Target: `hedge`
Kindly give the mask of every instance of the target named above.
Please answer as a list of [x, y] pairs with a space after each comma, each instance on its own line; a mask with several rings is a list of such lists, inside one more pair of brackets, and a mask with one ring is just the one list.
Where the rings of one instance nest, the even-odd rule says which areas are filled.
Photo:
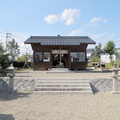
[[[19, 68], [23, 68], [25, 62], [20, 62], [14, 61], [13, 64], [13, 66]], [[32, 67], [32, 63], [30, 62], [26, 63], [31, 67]], [[26, 66], [25, 64], [25, 68], [28, 68], [27, 64]]]

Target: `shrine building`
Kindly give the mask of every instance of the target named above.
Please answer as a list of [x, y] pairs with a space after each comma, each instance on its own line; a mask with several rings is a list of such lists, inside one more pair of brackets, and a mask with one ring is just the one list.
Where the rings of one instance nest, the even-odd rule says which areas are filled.
[[75, 69], [79, 70], [82, 69], [86, 69], [87, 65], [87, 60], [88, 60], [86, 56], [87, 53], [86, 52], [88, 44], [95, 44], [95, 41], [94, 41], [87, 36], [63, 36], [57, 35], [59, 36], [32, 36], [25, 41], [24, 43], [27, 44], [31, 44], [31, 46], [33, 50], [33, 57], [34, 61], [33, 66], [33, 70], [49, 70], [53, 68], [67, 68], [70, 70]]

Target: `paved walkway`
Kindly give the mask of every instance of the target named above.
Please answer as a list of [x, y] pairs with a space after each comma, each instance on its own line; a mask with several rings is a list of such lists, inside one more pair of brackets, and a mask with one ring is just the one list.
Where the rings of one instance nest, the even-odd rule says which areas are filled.
[[70, 77], [81, 78], [111, 78], [112, 72], [113, 71], [91, 71], [93, 70], [85, 71], [74, 71], [66, 73], [62, 72], [63, 73], [56, 73], [54, 72], [52, 73], [48, 71], [37, 71], [29, 70], [25, 70], [21, 72], [15, 72], [16, 78], [18, 77], [19, 78], [24, 78], [22, 77], [27, 78], [37, 78], [48, 77], [50, 78], [57, 77], [55, 78], [59, 77], [57, 78], [62, 77], [68, 77], [72, 78]]

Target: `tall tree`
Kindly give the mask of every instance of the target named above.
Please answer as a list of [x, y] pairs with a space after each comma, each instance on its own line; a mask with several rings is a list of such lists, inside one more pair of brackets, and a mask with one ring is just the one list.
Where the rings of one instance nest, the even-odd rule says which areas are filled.
[[30, 54], [26, 53], [27, 54], [23, 54], [23, 55], [18, 57], [17, 60], [19, 62], [23, 62], [28, 61], [28, 56], [30, 56]]
[[9, 66], [10, 65], [9, 54], [2, 54], [0, 57], [0, 63], [3, 69]]
[[97, 43], [99, 44], [95, 46], [94, 51], [94, 57], [96, 57], [100, 58], [100, 53], [102, 53], [102, 48], [101, 50], [102, 44], [101, 43]]
[[110, 55], [110, 59], [112, 62], [112, 55], [115, 54], [115, 43], [112, 41], [108, 41], [104, 48], [104, 52], [109, 54]]
[[24, 64], [23, 68], [25, 68], [25, 66], [28, 66], [30, 69], [30, 66], [28, 64], [28, 57], [30, 56], [29, 52], [28, 54], [26, 49], [26, 53], [19, 57], [18, 57], [17, 61], [20, 62], [24, 62]]
[[0, 40], [0, 56], [2, 54], [4, 50], [3, 44]]
[[20, 48], [18, 44], [15, 40], [16, 39], [12, 39], [12, 41], [9, 41], [7, 46], [7, 50], [9, 53], [10, 54], [12, 63], [14, 63], [12, 62], [16, 59], [15, 58], [19, 56], [20, 52]]

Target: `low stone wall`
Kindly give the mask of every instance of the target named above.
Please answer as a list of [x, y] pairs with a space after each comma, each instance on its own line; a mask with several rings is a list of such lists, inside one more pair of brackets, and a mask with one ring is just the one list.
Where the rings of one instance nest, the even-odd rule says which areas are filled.
[[[113, 79], [111, 78], [104, 78], [106, 79], [102, 78], [92, 78], [94, 79], [89, 79], [93, 92], [102, 91], [112, 91], [113, 89]], [[119, 85], [118, 89], [120, 92], [120, 78], [116, 79], [118, 80], [118, 87]]]
[[104, 91], [112, 91], [113, 85], [113, 79], [109, 78], [108, 79], [104, 78], [106, 79], [102, 78], [96, 78], [92, 79], [89, 79], [89, 81], [91, 85], [93, 92]]
[[[29, 79], [22, 78], [18, 79], [14, 79], [14, 90], [17, 91], [33, 91], [35, 83], [35, 79]], [[9, 83], [8, 85], [9, 81], [9, 78], [0, 78], [0, 90], [3, 91], [8, 91], [9, 89]]]
[[[92, 78], [94, 79], [89, 79], [93, 92], [102, 91], [112, 91], [113, 85], [113, 79], [111, 78]], [[38, 80], [40, 79], [36, 79], [32, 78], [34, 79], [29, 79], [21, 78], [19, 79], [15, 78], [14, 81], [14, 90], [17, 91], [33, 91], [34, 89], [35, 81]], [[3, 91], [8, 91], [9, 87], [9, 78], [3, 78], [5, 77], [1, 78], [0, 79], [0, 90]], [[119, 91], [120, 89], [120, 79], [118, 79], [119, 83], [118, 81], [119, 87]]]

